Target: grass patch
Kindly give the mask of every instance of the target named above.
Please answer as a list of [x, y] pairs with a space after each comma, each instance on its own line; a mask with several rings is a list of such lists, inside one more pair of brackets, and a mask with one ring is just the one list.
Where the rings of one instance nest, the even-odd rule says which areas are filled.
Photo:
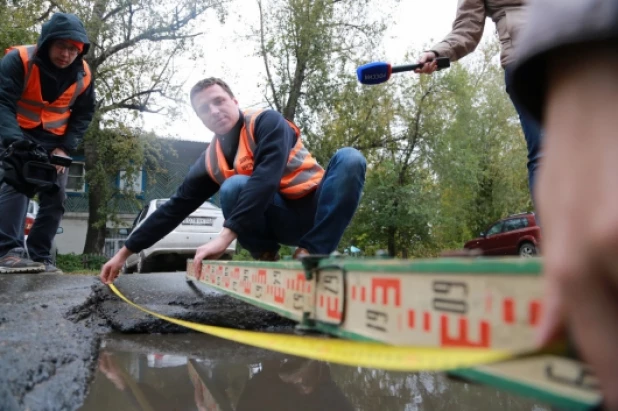
[[99, 273], [102, 266], [109, 260], [105, 255], [85, 254], [76, 254], [72, 253], [70, 254], [58, 254], [56, 262], [56, 266], [65, 273], [70, 274], [89, 274], [94, 275]]
[[[247, 250], [239, 246], [236, 253], [232, 259], [235, 261], [256, 261]], [[279, 254], [282, 260], [286, 257], [292, 257], [294, 250], [295, 252], [295, 247], [283, 246], [279, 249]]]

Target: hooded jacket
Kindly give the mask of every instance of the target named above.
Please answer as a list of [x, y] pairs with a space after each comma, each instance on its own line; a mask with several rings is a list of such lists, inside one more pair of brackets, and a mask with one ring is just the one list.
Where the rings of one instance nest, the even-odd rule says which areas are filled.
[[[17, 104], [24, 89], [24, 67], [17, 50], [12, 50], [0, 60], [0, 138], [5, 147], [17, 140], [26, 138], [39, 144], [47, 150], [60, 148], [70, 155], [74, 152], [85, 133], [93, 117], [95, 108], [95, 94], [93, 82], [77, 99], [71, 109], [71, 116], [64, 136], [55, 135], [39, 126], [32, 129], [22, 129], [18, 124], [16, 114]], [[56, 13], [44, 24], [38, 41], [34, 62], [39, 68], [42, 97], [44, 101], [53, 102], [76, 81], [83, 68], [83, 57], [88, 52], [90, 45], [84, 26], [76, 15], [65, 13]], [[49, 59], [49, 51], [52, 41], [57, 39], [69, 39], [84, 43], [83, 50], [69, 67], [62, 69], [55, 66]]]

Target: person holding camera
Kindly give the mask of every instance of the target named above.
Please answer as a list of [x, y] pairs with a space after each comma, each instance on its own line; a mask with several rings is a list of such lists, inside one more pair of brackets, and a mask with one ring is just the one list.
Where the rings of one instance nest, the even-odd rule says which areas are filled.
[[[43, 25], [37, 44], [10, 47], [0, 62], [0, 137], [5, 154], [4, 163], [8, 164], [7, 155], [32, 151], [39, 155], [43, 151], [46, 162], [53, 156], [70, 157], [83, 137], [93, 117], [95, 108], [95, 93], [90, 68], [83, 58], [88, 52], [90, 45], [85, 28], [77, 16], [67, 13], [56, 13]], [[9, 184], [6, 177], [0, 189], [0, 273], [61, 273], [53, 264], [50, 253], [51, 246], [64, 213], [65, 189], [68, 179], [68, 169], [56, 164], [57, 189], [38, 191], [40, 208], [25, 245], [24, 238], [24, 226], [30, 196], [17, 184]]]

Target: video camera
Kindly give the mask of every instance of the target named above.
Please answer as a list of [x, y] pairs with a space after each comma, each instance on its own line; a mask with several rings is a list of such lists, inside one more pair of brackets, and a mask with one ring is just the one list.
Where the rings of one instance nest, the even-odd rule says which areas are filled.
[[17, 191], [31, 198], [38, 192], [47, 191], [53, 193], [58, 190], [56, 165], [67, 167], [71, 165], [72, 159], [68, 157], [55, 155], [49, 156], [45, 150], [35, 143], [25, 140], [20, 140], [10, 145], [4, 152], [0, 153], [0, 181], [10, 185]]
[[24, 179], [29, 183], [43, 186], [44, 185], [52, 183], [56, 183], [57, 175], [57, 171], [54, 165], [58, 165], [68, 167], [72, 164], [72, 159], [68, 157], [56, 155], [52, 155], [50, 158], [48, 163], [34, 161], [30, 161], [24, 164], [23, 171]]

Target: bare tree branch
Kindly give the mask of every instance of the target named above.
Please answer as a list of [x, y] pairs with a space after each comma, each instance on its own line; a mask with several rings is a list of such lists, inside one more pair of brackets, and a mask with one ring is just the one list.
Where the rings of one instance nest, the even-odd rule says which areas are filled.
[[259, 9], [260, 27], [260, 41], [263, 58], [266, 72], [267, 76], [267, 80], [271, 88], [272, 93], [276, 111], [281, 112], [281, 105], [278, 99], [273, 80], [270, 71], [268, 59], [268, 55], [266, 51], [264, 33], [264, 24], [263, 15], [262, 4], [261, 0], [257, 0], [258, 5]]
[[132, 38], [128, 38], [124, 41], [115, 45], [104, 51], [92, 62], [92, 66], [97, 67], [110, 57], [117, 53], [142, 41], [150, 41], [157, 42], [167, 40], [178, 40], [196, 37], [204, 33], [197, 33], [182, 35], [172, 34], [179, 31], [197, 17], [198, 11], [194, 10], [180, 20], [176, 17], [174, 21], [165, 26], [150, 28]]
[[34, 20], [37, 23], [39, 23], [47, 19], [56, 6], [55, 4], [51, 3], [47, 10], [39, 17]]
[[379, 141], [371, 142], [370, 144], [366, 145], [358, 145], [352, 146], [355, 148], [360, 151], [369, 150], [371, 149], [382, 148], [388, 144], [391, 143], [395, 143], [407, 140], [407, 135], [401, 135], [403, 136], [387, 139], [383, 139]]
[[158, 94], [162, 94], [163, 90], [151, 88], [147, 90], [137, 92], [125, 98], [118, 102], [112, 103], [109, 105], [101, 108], [100, 111], [102, 113], [108, 112], [118, 108], [134, 109], [143, 112], [155, 112], [157, 111], [152, 111], [148, 108], [146, 103], [138, 102], [140, 103], [128, 103], [137, 99], [141, 96], [146, 96], [146, 98], [155, 93]]
[[101, 18], [101, 22], [104, 22], [113, 17], [128, 7], [132, 7], [130, 2], [128, 2], [111, 10]]
[[[145, 105], [139, 104], [115, 104], [111, 106], [109, 106], [110, 110], [122, 109], [132, 110], [144, 113], [152, 113], [157, 114], [163, 111], [164, 109], [165, 108], [160, 108], [155, 110], [147, 107]], [[109, 111], [109, 110], [106, 110], [102, 109], [102, 112]]]
[[[163, 75], [166, 71], [171, 61], [176, 53], [176, 51], [178, 51], [180, 47], [178, 44], [171, 53], [170, 53], [166, 62], [161, 69], [154, 82], [151, 87], [155, 87], [159, 85], [161, 82]], [[148, 103], [148, 101], [152, 93], [148, 93], [146, 97], [146, 101], [144, 103], [146, 106]], [[160, 94], [163, 94], [162, 90]]]
[[[368, 111], [363, 122], [364, 123], [368, 123], [369, 120], [374, 108], [376, 107], [376, 103], [374, 101]], [[356, 134], [352, 139], [350, 143], [353, 145], [357, 143], [360, 139], [361, 135], [360, 133], [358, 134]]]
[[61, 12], [66, 12], [66, 10], [54, 0], [49, 0], [50, 5], [50, 9], [55, 7], [56, 8]]
[[410, 163], [410, 159], [417, 145], [420, 138], [420, 123], [423, 112], [423, 103], [426, 98], [433, 92], [433, 86], [430, 86], [421, 97], [419, 102], [417, 106], [418, 108], [416, 112], [414, 124], [414, 130], [411, 136], [408, 136], [408, 140], [410, 143], [406, 148], [405, 153], [405, 157], [402, 162], [402, 166], [399, 177], [400, 183], [403, 184], [403, 180], [406, 173], [411, 164]]

